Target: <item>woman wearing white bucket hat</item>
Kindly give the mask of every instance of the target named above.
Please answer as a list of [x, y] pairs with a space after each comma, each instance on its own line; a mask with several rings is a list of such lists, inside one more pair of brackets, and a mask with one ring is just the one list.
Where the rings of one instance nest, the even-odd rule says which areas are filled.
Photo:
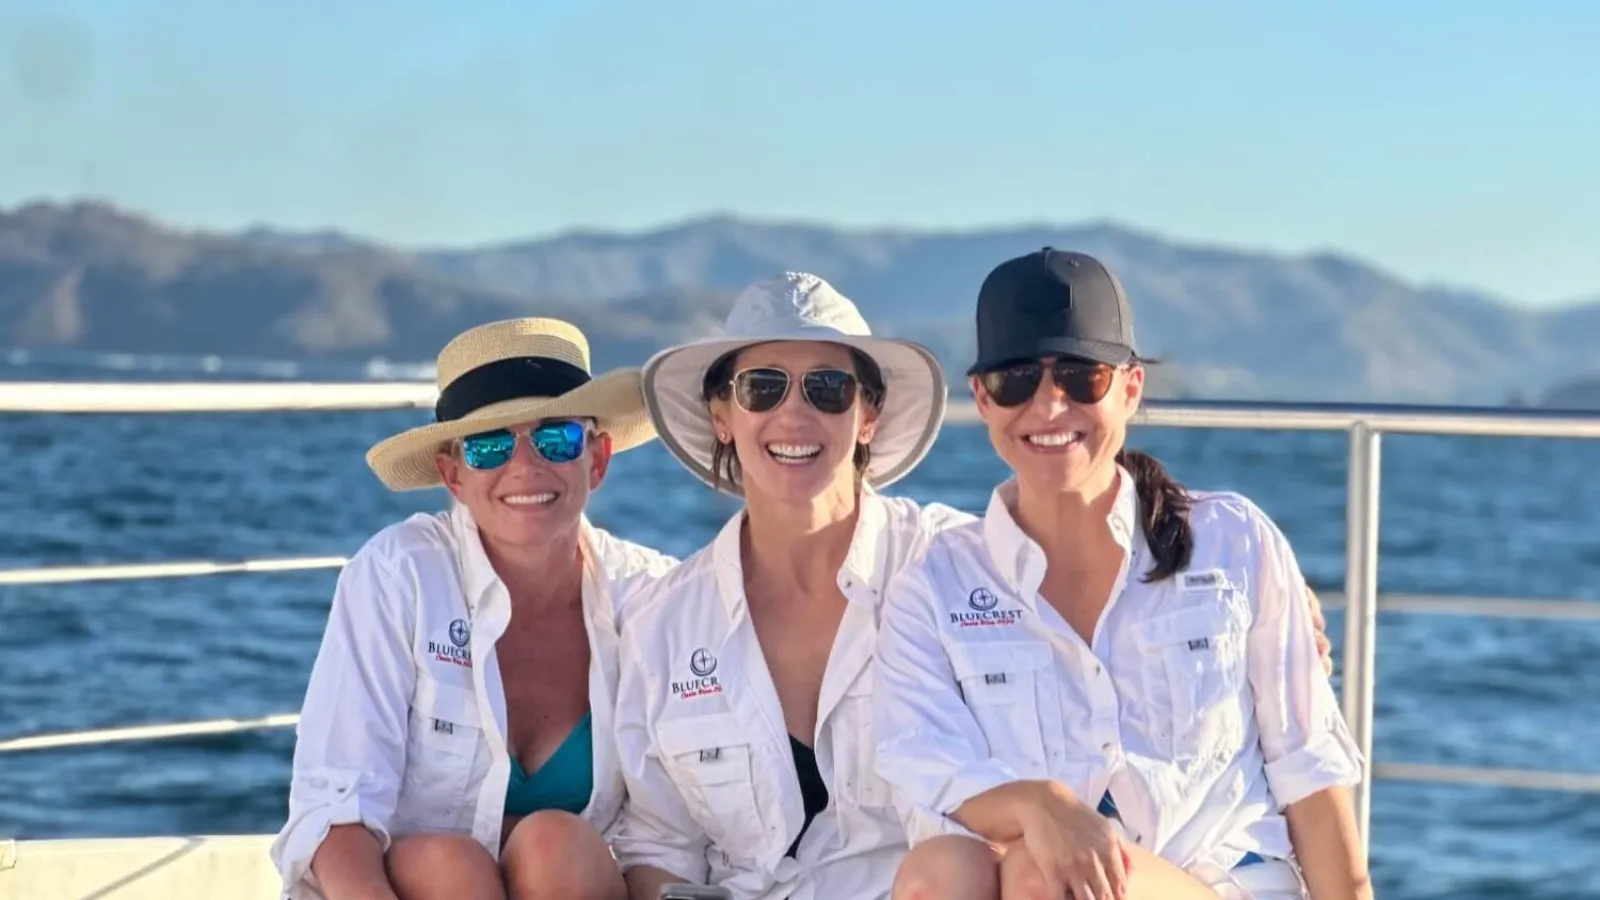
[[435, 422], [387, 439], [368, 452], [369, 467], [393, 491], [445, 486], [454, 500], [446, 513], [413, 516], [376, 534], [341, 572], [323, 642], [308, 685], [294, 758], [288, 820], [271, 850], [289, 900], [364, 898], [621, 898], [626, 889], [603, 838], [622, 804], [624, 788], [610, 733], [616, 674], [616, 628], [623, 596], [667, 571], [676, 560], [609, 535], [584, 518], [588, 497], [603, 481], [611, 455], [643, 444], [654, 435], [640, 397], [637, 370], [621, 370], [590, 378], [588, 343], [578, 328], [559, 320], [528, 318], [477, 326], [451, 341], [439, 355]]
[[717, 884], [738, 899], [885, 897], [905, 847], [904, 828], [872, 763], [870, 667], [879, 595], [889, 579], [939, 530], [972, 518], [949, 508], [882, 496], [877, 491], [909, 473], [928, 452], [940, 428], [948, 388], [934, 355], [915, 343], [874, 337], [852, 303], [815, 275], [792, 273], [752, 284], [736, 301], [722, 337], [663, 350], [644, 367], [644, 394], [654, 423], [669, 451], [699, 479], [746, 502], [713, 542], [633, 599], [623, 631], [616, 725], [629, 795], [613, 844], [635, 900], [654, 900], [665, 883]]

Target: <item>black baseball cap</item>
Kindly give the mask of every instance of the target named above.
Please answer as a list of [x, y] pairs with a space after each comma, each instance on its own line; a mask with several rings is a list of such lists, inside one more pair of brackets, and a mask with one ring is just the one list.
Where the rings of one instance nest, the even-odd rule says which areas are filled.
[[1106, 266], [1087, 254], [1046, 248], [1005, 262], [993, 269], [980, 287], [977, 309], [977, 360], [966, 374], [975, 375], [1020, 361], [1049, 356], [1065, 356], [1120, 366], [1136, 358], [1131, 309], [1121, 284]]

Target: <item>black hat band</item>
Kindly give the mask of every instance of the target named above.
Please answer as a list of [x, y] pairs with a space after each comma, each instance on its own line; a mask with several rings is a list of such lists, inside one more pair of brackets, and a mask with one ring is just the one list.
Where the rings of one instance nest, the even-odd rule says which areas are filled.
[[472, 369], [457, 378], [440, 393], [435, 406], [435, 421], [441, 423], [459, 419], [481, 408], [504, 401], [532, 397], [555, 397], [586, 384], [591, 380], [589, 373], [577, 366], [558, 359], [539, 357], [515, 357], [495, 361]]

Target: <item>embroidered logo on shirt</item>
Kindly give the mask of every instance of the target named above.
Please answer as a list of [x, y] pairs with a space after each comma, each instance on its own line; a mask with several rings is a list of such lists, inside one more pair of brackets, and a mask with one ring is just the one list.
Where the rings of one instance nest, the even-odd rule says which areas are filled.
[[996, 593], [985, 587], [978, 587], [970, 593], [967, 604], [974, 612], [967, 613], [955, 612], [949, 614], [951, 624], [961, 628], [1011, 625], [1019, 621], [1022, 615], [1022, 609], [997, 609], [1000, 599]]
[[689, 699], [723, 693], [723, 689], [719, 681], [713, 674], [717, 668], [718, 660], [707, 648], [699, 648], [691, 654], [688, 662], [690, 671], [695, 677], [687, 680], [670, 682], [670, 691], [672, 695], [681, 699]]
[[448, 625], [448, 641], [427, 641], [427, 652], [438, 662], [450, 663], [467, 668], [472, 668], [472, 656], [467, 647], [470, 642], [470, 627], [466, 620], [457, 618]]
[[1200, 638], [1187, 641], [1188, 650], [1195, 651], [1208, 650], [1210, 646], [1208, 638]]
[[435, 732], [441, 733], [449, 735], [453, 735], [453, 723], [438, 719], [433, 719], [433, 728]]
[[705, 648], [700, 648], [693, 653], [690, 658], [690, 669], [696, 676], [703, 677], [711, 675], [717, 667], [717, 658]]

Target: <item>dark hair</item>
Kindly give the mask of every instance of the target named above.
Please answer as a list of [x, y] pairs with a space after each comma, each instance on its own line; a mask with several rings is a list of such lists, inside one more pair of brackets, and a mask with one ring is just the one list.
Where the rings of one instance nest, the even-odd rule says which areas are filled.
[[1116, 462], [1128, 471], [1134, 481], [1142, 516], [1141, 529], [1156, 562], [1142, 579], [1146, 584], [1161, 581], [1188, 567], [1193, 553], [1194, 541], [1192, 529], [1188, 519], [1190, 500], [1183, 486], [1171, 477], [1159, 461], [1144, 452], [1124, 449], [1117, 454]]
[[[886, 395], [886, 387], [881, 368], [870, 356], [852, 347], [847, 347], [851, 357], [860, 400], [880, 412]], [[722, 355], [708, 368], [703, 380], [702, 395], [704, 400], [727, 399], [731, 396], [731, 382], [740, 353], [748, 346]], [[726, 443], [716, 439], [714, 434], [711, 469], [715, 487], [739, 483], [740, 467], [736, 449], [731, 441]], [[870, 462], [870, 445], [857, 443], [854, 455], [854, 465], [857, 479], [862, 478]]]

